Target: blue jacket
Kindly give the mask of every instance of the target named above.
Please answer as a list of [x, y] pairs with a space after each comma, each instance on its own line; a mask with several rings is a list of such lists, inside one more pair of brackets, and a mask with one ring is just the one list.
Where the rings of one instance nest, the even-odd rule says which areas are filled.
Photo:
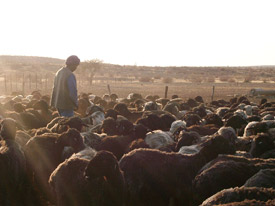
[[56, 74], [55, 76], [53, 90], [52, 89], [51, 106], [52, 106], [58, 109], [72, 110], [76, 107], [78, 107], [77, 87], [75, 75], [74, 76], [73, 72], [66, 67], [62, 67], [64, 68], [59, 69]]

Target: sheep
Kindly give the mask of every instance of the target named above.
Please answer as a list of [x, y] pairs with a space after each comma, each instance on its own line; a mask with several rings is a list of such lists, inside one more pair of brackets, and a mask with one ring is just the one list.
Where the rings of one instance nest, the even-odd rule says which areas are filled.
[[260, 187], [271, 188], [275, 189], [275, 169], [261, 169], [260, 171], [251, 177], [245, 182], [244, 186], [247, 187]]
[[109, 136], [112, 136], [118, 134], [116, 124], [115, 118], [114, 120], [112, 117], [107, 117], [107, 118], [103, 120], [101, 127], [101, 132], [105, 133]]
[[52, 172], [56, 167], [62, 160], [62, 153], [65, 146], [69, 146], [73, 148], [75, 153], [85, 148], [82, 137], [79, 132], [75, 129], [70, 129], [65, 132], [61, 134], [51, 133], [45, 133], [45, 134], [32, 137], [27, 143], [24, 148], [24, 150], [27, 162], [27, 167], [30, 179], [35, 178], [35, 183], [45, 194], [47, 198], [52, 198], [48, 192], [48, 184], [47, 182], [49, 177]]
[[33, 106], [33, 107], [36, 111], [37, 109], [40, 115], [41, 115], [42, 119], [43, 123], [42, 121], [43, 126], [46, 126], [51, 120], [52, 122], [53, 117], [52, 112], [53, 111], [49, 110], [49, 106], [47, 102], [44, 100], [40, 100], [36, 102]]
[[182, 146], [179, 150], [178, 153], [179, 153], [184, 155], [191, 154], [189, 155], [198, 154], [200, 150], [200, 147], [199, 146], [195, 144], [195, 145], [186, 146]]
[[252, 142], [250, 151], [249, 151], [253, 157], [259, 157], [266, 152], [270, 150], [275, 149], [275, 143], [274, 145], [273, 141], [269, 135], [264, 133], [260, 133], [254, 137]]
[[193, 186], [196, 202], [199, 203], [205, 199], [213, 195], [220, 190], [232, 187], [241, 186], [252, 176], [257, 173], [260, 169], [269, 168], [275, 168], [275, 161], [273, 160], [270, 161], [261, 159], [250, 159], [242, 157], [232, 156], [219, 156], [219, 157], [210, 162], [202, 168], [194, 179]]
[[204, 101], [202, 97], [201, 96], [197, 96], [193, 99], [200, 103], [204, 103]]
[[[235, 205], [239, 205], [236, 203], [246, 202], [249, 204], [243, 204], [246, 205], [274, 205], [275, 190], [271, 189], [254, 187], [236, 187], [234, 188], [226, 189], [219, 192], [205, 200], [201, 205], [202, 206], [223, 205], [230, 205], [229, 203], [233, 203], [231, 205], [233, 206]], [[253, 203], [253, 201], [257, 201], [256, 204]]]
[[96, 205], [100, 206], [107, 205], [122, 206], [124, 202], [125, 184], [123, 174], [118, 166], [117, 159], [110, 153], [106, 151], [101, 151], [94, 154], [93, 152], [87, 159], [80, 156], [73, 156], [62, 163], [54, 170], [49, 179], [49, 183], [56, 196], [57, 202], [57, 206], [81, 206]]
[[148, 144], [144, 141], [145, 140], [140, 138], [138, 139], [137, 139], [131, 142], [126, 151], [126, 153], [127, 153], [135, 149], [142, 148], [150, 148]]
[[[16, 143], [15, 139], [16, 131], [16, 122], [13, 120], [8, 118], [2, 120], [0, 124], [1, 128], [0, 134], [2, 139], [0, 143], [0, 175], [1, 179], [0, 186], [0, 205], [14, 205], [25, 204], [25, 199], [24, 197], [27, 193], [26, 189], [26, 162], [24, 154], [20, 146]], [[24, 195], [23, 191], [26, 192]]]
[[120, 132], [121, 135], [109, 136], [103, 138], [101, 144], [97, 147], [98, 151], [101, 150], [106, 150], [111, 152], [115, 155], [117, 159], [120, 159], [123, 155], [129, 151], [129, 147], [133, 141], [139, 139], [144, 139], [146, 136], [147, 131], [148, 133], [148, 129], [142, 125], [131, 125], [125, 124], [126, 122], [124, 121], [122, 122], [121, 122], [119, 126], [121, 129], [118, 128], [118, 130], [122, 130]]
[[128, 200], [127, 205], [169, 205], [169, 203], [176, 205], [188, 205], [190, 202], [192, 193], [191, 188], [192, 180], [195, 176], [198, 170], [207, 162], [215, 158], [220, 153], [235, 153], [234, 146], [227, 140], [221, 136], [215, 136], [201, 144], [201, 149], [199, 153], [195, 155], [184, 155], [177, 153], [168, 153], [153, 149], [136, 149], [124, 155], [119, 162], [119, 165], [124, 173], [126, 183], [128, 191]]
[[196, 115], [197, 114], [202, 118], [203, 118], [207, 115], [206, 110], [203, 104], [199, 105], [198, 107], [194, 107], [192, 110], [192, 113], [193, 111]]
[[84, 123], [80, 117], [74, 116], [73, 117], [67, 118], [63, 118], [59, 119], [59, 121], [49, 130], [54, 133], [59, 133], [59, 134], [64, 132], [68, 130], [68, 128], [74, 128], [80, 132], [82, 131], [83, 126], [88, 126], [88, 125]]
[[165, 147], [174, 143], [173, 139], [172, 138], [172, 134], [169, 132], [164, 132], [160, 130], [157, 130], [150, 132], [146, 135], [145, 140], [146, 144], [147, 144], [151, 147], [149, 148], [159, 149], [163, 147]]
[[89, 106], [91, 106], [91, 104], [87, 98], [80, 98], [78, 101], [78, 109], [75, 111], [81, 115], [81, 117], [85, 117], [87, 113], [86, 113]]
[[81, 136], [83, 137], [84, 141], [84, 143], [85, 145], [97, 150], [102, 141], [103, 137], [104, 137], [103, 135], [92, 132], [81, 132]]
[[222, 117], [220, 117], [216, 114], [212, 113], [214, 114], [207, 114], [204, 118], [203, 120], [205, 124], [214, 124], [218, 127], [222, 127], [224, 123], [223, 122], [221, 118]]
[[169, 102], [164, 106], [163, 111], [166, 111], [172, 114], [178, 118], [179, 119], [183, 117], [183, 114], [179, 112], [179, 107], [178, 103], [174, 103], [176, 102], [172, 103]]
[[130, 121], [133, 123], [137, 121], [137, 119], [138, 119], [142, 116], [143, 112], [130, 112], [128, 109], [126, 104], [122, 103], [118, 103], [114, 106], [114, 110], [118, 111], [119, 113], [120, 114], [125, 117]]
[[186, 122], [186, 126], [188, 127], [190, 126], [199, 124], [201, 120], [201, 117], [199, 115], [191, 113], [187, 113], [180, 119], [183, 120]]
[[219, 128], [216, 127], [216, 125], [212, 124], [208, 125], [194, 125], [187, 127], [186, 131], [187, 130], [188, 131], [192, 131], [196, 132], [202, 136], [209, 135], [211, 135], [217, 132]]
[[161, 109], [161, 105], [159, 103], [152, 101], [151, 101], [144, 103], [144, 106], [143, 111], [146, 111], [159, 110]]
[[163, 129], [161, 130], [165, 131], [169, 131], [171, 128], [172, 123], [178, 119], [173, 115], [169, 114], [161, 114], [160, 117], [161, 120], [163, 125]]
[[231, 127], [222, 127], [217, 131], [217, 135], [218, 134], [225, 137], [226, 138], [230, 141], [235, 143], [237, 139], [236, 133], [234, 129]]
[[262, 132], [267, 133], [270, 128], [274, 128], [275, 126], [275, 121], [273, 120], [266, 120], [264, 121], [259, 122], [255, 121], [251, 122], [247, 124], [244, 130], [244, 136], [257, 135], [255, 134], [260, 133]]
[[36, 129], [44, 126], [43, 123], [42, 121], [41, 123], [41, 115], [39, 118], [32, 113], [27, 111], [24, 111], [24, 112], [12, 114], [12, 113], [7, 114], [7, 117], [13, 118], [15, 120], [21, 125], [23, 126], [23, 128], [27, 130], [35, 128]]
[[151, 130], [159, 130], [164, 128], [163, 123], [160, 117], [156, 114], [150, 114], [143, 116], [144, 117], [138, 119], [136, 122], [136, 124], [142, 124]]
[[183, 131], [179, 134], [179, 138], [176, 145], [175, 150], [178, 151], [179, 151], [181, 147], [185, 146], [189, 146], [200, 143], [201, 142], [201, 138], [199, 134], [196, 132], [187, 132]]
[[181, 120], [177, 120], [175, 121], [171, 124], [171, 128], [170, 128], [169, 132], [173, 135], [180, 131], [184, 129], [186, 129], [186, 122]]
[[21, 130], [17, 130], [16, 133], [15, 137], [15, 141], [21, 146], [22, 149], [29, 140], [30, 138], [31, 140], [31, 136], [27, 133]]
[[104, 112], [100, 111], [97, 111], [95, 112], [90, 115], [86, 117], [80, 119], [84, 122], [83, 123], [87, 124], [91, 124], [91, 125], [95, 126], [102, 123], [105, 118], [105, 116]]
[[229, 126], [235, 129], [235, 130], [237, 133], [237, 129], [241, 129], [242, 127], [247, 125], [247, 121], [245, 119], [238, 115], [234, 115], [228, 119], [225, 123], [224, 126], [229, 127]]
[[186, 103], [192, 108], [193, 108], [199, 105], [198, 102], [193, 99], [189, 98], [190, 99], [187, 99]]

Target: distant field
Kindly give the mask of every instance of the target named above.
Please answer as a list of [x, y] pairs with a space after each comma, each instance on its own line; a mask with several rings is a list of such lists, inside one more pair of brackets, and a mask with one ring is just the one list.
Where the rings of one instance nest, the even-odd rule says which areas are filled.
[[[215, 86], [214, 95], [214, 100], [220, 99], [224, 99], [228, 100], [234, 96], [239, 95], [246, 95], [250, 90], [252, 88], [275, 89], [273, 83], [210, 83], [201, 83], [197, 84], [193, 83], [173, 83], [169, 84], [157, 83], [133, 83], [121, 82], [123, 83], [109, 84], [111, 88], [111, 92], [119, 95], [119, 97], [127, 97], [128, 94], [132, 92], [140, 93], [144, 96], [151, 94], [156, 94], [160, 96], [160, 97], [164, 97], [165, 93], [165, 86], [168, 85], [168, 98], [171, 98], [172, 95], [175, 94], [184, 99], [193, 98], [199, 95], [207, 102], [211, 101], [211, 98], [213, 90], [213, 86]], [[100, 96], [104, 94], [108, 93], [107, 84], [96, 83], [89, 87], [80, 87], [78, 91], [90, 92]]]
[[[229, 99], [236, 95], [246, 95], [251, 88], [275, 89], [274, 85], [275, 77], [275, 66], [239, 67], [156, 67], [116, 65], [100, 63], [96, 70], [91, 66], [82, 63], [75, 73], [78, 81], [78, 87], [79, 93], [83, 92], [95, 94], [101, 96], [108, 93], [107, 85], [110, 84], [111, 92], [118, 94], [119, 97], [126, 97], [130, 93], [136, 92], [145, 96], [151, 94], [158, 95], [164, 97], [165, 86], [169, 86], [168, 93], [168, 98], [175, 94], [185, 99], [189, 98], [193, 98], [199, 95], [203, 97], [207, 102], [211, 100], [214, 85], [215, 86], [214, 99]], [[24, 57], [0, 56], [0, 92], [3, 94], [10, 94], [14, 92], [29, 94], [34, 90], [40, 90], [45, 94], [50, 94], [53, 82], [55, 72], [63, 65], [64, 60], [50, 58], [36, 57]]]

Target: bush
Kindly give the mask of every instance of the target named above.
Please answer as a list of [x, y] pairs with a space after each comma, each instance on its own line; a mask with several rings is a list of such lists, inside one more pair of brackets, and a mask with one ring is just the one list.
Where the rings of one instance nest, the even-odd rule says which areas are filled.
[[172, 83], [173, 82], [173, 78], [169, 77], [163, 77], [162, 80], [163, 83]]
[[205, 82], [211, 83], [215, 82], [215, 78], [213, 77], [208, 77]]
[[232, 78], [228, 79], [229, 84], [230, 83], [232, 83], [236, 82], [236, 80]]
[[218, 79], [222, 82], [227, 82], [228, 81], [228, 77], [226, 76], [222, 76]]
[[200, 83], [204, 80], [200, 77], [191, 77], [190, 80], [192, 83]]
[[154, 80], [150, 77], [140, 77], [139, 80], [139, 82], [153, 82]]
[[247, 76], [245, 77], [243, 82], [246, 83], [248, 83], [252, 81], [253, 79], [253, 77], [249, 75], [250, 76]]

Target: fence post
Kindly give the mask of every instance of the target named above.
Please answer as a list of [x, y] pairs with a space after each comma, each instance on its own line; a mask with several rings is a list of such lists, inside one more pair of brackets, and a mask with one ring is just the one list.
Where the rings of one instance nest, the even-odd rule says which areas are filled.
[[215, 85], [213, 85], [212, 93], [211, 100], [212, 102], [214, 98], [215, 89]]
[[11, 94], [12, 92], [12, 73], [10, 76], [10, 82]]
[[45, 78], [45, 89], [47, 92], [48, 82], [48, 75], [46, 73]]
[[31, 94], [31, 82], [32, 84], [31, 78], [31, 74], [29, 72], [29, 89]]
[[22, 84], [24, 85], [22, 85], [23, 91], [23, 95], [25, 95], [25, 76], [23, 72], [23, 80]]
[[166, 86], [165, 89], [165, 98], [167, 98], [168, 90], [168, 86]]
[[111, 91], [109, 83], [107, 86], [109, 94], [110, 95], [111, 95]]
[[15, 74], [15, 82], [16, 80], [15, 89], [17, 93], [18, 83], [17, 74]]
[[7, 82], [6, 78], [7, 80], [7, 75], [5, 73], [4, 79], [5, 77], [4, 81], [5, 85], [5, 94], [7, 94]]
[[35, 79], [36, 83], [36, 85], [35, 89], [37, 90], [37, 86], [38, 82], [37, 72], [36, 71], [35, 77], [36, 81]]

